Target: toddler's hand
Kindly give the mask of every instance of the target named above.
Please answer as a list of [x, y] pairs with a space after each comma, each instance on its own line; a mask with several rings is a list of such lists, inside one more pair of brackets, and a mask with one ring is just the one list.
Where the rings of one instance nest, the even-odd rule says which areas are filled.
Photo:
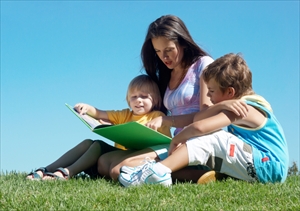
[[157, 117], [153, 119], [144, 125], [154, 130], [156, 130], [162, 126], [162, 123], [163, 121], [161, 116]]
[[75, 105], [74, 108], [78, 113], [82, 115], [87, 113], [89, 110], [91, 106], [87, 104], [81, 103], [79, 103]]

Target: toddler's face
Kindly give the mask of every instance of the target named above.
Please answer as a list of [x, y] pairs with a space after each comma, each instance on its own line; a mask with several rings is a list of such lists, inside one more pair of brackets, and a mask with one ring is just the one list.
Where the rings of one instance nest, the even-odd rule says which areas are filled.
[[129, 105], [135, 115], [143, 115], [148, 113], [152, 110], [153, 106], [153, 100], [150, 94], [142, 91], [136, 90], [135, 90], [129, 94]]

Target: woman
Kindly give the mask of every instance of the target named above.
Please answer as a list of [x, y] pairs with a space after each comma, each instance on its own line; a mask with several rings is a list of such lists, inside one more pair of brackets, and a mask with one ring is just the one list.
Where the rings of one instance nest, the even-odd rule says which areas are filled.
[[[208, 97], [206, 96], [207, 88], [200, 76], [203, 69], [214, 61], [210, 56], [195, 43], [185, 25], [181, 19], [172, 15], [167, 15], [159, 18], [150, 24], [148, 30], [141, 52], [142, 61], [146, 73], [157, 82], [163, 99], [164, 107], [162, 110], [170, 116], [159, 117], [154, 119], [145, 125], [156, 130], [163, 125], [175, 127], [174, 136], [184, 127], [192, 123], [195, 112], [207, 108], [211, 103]], [[166, 158], [168, 153], [168, 145], [161, 145], [134, 152], [113, 152], [107, 153], [101, 156], [98, 161], [98, 170], [101, 175], [106, 175], [116, 180], [122, 166], [139, 166], [144, 158], [158, 160], [162, 160]], [[181, 180], [188, 180], [197, 181], [207, 170], [201, 171], [188, 168], [173, 173], [172, 177]]]

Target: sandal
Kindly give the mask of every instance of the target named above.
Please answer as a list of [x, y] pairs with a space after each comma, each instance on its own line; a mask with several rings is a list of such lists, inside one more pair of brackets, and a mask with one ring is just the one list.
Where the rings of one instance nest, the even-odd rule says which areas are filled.
[[[47, 171], [48, 170], [44, 167], [41, 167], [39, 168], [34, 171], [33, 171], [26, 176], [26, 179], [31, 180], [41, 180], [45, 174]], [[43, 175], [43, 176], [41, 176], [36, 172], [41, 171]], [[29, 177], [27, 176], [31, 176], [31, 178]]]
[[47, 180], [68, 180], [70, 177], [68, 173], [65, 169], [60, 167], [61, 168], [57, 168], [54, 172], [59, 172], [64, 176], [62, 177], [50, 172], [46, 172], [44, 175], [44, 176], [48, 176], [53, 178], [51, 179], [44, 179]]

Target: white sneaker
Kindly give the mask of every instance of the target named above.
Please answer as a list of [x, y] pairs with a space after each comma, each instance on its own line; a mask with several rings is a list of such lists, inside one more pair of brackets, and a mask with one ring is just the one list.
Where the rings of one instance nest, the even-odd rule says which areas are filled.
[[154, 171], [152, 167], [155, 162], [147, 162], [141, 167], [139, 171], [136, 171], [131, 174], [127, 174], [123, 172], [124, 173], [121, 172], [119, 176], [119, 181], [122, 185], [126, 187], [135, 185], [150, 184], [160, 184], [165, 186], [169, 186], [172, 185], [171, 173], [166, 173], [163, 175], [159, 175]]
[[138, 171], [140, 166], [135, 167], [123, 166], [120, 168], [120, 173], [131, 174], [136, 171]]
[[120, 173], [132, 174], [132, 173], [140, 171], [140, 169], [142, 169], [144, 165], [148, 163], [149, 162], [155, 162], [155, 160], [152, 160], [148, 157], [147, 157], [142, 161], [140, 162], [144, 164], [135, 167], [123, 166], [120, 168]]

